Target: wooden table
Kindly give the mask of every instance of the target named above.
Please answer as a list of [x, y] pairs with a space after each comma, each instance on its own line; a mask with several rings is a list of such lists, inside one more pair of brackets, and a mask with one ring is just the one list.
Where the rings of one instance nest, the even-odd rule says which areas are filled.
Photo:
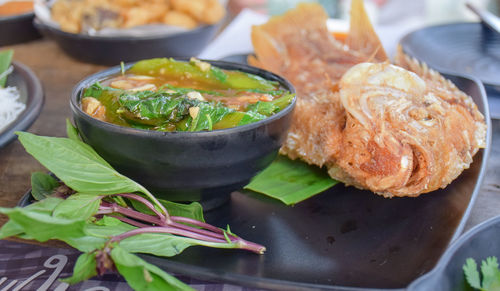
[[[69, 105], [70, 92], [77, 82], [87, 76], [103, 69], [104, 67], [80, 62], [70, 58], [59, 49], [53, 41], [42, 40], [11, 47], [15, 49], [14, 59], [23, 63], [31, 68], [42, 82], [45, 94], [45, 104], [41, 114], [28, 131], [41, 135], [52, 136], [65, 136], [65, 120], [71, 116]], [[16, 140], [0, 150], [0, 207], [13, 207], [30, 187], [30, 176], [33, 171], [46, 171], [36, 160], [26, 153], [20, 143]], [[493, 139], [488, 169], [482, 189], [474, 206], [470, 217], [466, 226], [466, 230], [489, 218], [500, 214], [500, 120], [493, 120]], [[0, 225], [6, 223], [6, 217], [1, 216]]]
[[[65, 137], [65, 120], [71, 116], [69, 104], [69, 99], [72, 88], [79, 80], [104, 68], [104, 67], [83, 63], [72, 59], [62, 52], [53, 41], [41, 40], [9, 47], [15, 49], [14, 59], [30, 67], [41, 81], [45, 95], [45, 102], [40, 116], [30, 128], [30, 132], [40, 135]], [[34, 171], [46, 171], [44, 167], [40, 164], [25, 151], [18, 140], [0, 149], [0, 196], [0, 207], [13, 207], [30, 186], [30, 173]], [[6, 222], [6, 217], [2, 216], [0, 220], [0, 226]]]

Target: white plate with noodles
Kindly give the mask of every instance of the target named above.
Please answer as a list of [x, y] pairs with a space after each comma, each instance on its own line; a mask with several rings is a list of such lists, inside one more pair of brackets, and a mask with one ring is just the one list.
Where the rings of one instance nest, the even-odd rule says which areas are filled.
[[33, 72], [26, 66], [18, 62], [12, 62], [12, 71], [7, 77], [7, 82], [5, 88], [0, 88], [0, 148], [2, 148], [15, 138], [15, 132], [25, 130], [30, 127], [39, 115], [43, 106], [44, 96], [42, 86], [39, 80]]

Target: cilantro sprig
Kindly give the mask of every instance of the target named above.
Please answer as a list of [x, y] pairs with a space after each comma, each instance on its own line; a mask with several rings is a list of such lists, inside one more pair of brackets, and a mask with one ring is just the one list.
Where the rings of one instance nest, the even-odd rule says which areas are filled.
[[494, 257], [489, 257], [482, 261], [480, 270], [481, 274], [479, 273], [478, 268], [476, 261], [472, 258], [468, 258], [465, 263], [463, 267], [464, 274], [466, 279], [470, 286], [476, 289], [486, 291], [500, 290], [500, 273], [499, 266], [497, 258], [493, 256]]

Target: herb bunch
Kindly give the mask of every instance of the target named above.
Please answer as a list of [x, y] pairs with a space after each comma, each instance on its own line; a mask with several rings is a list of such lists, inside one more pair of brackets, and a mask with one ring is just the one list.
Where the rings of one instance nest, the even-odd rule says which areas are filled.
[[191, 290], [191, 288], [159, 268], [146, 262], [134, 253], [141, 253], [169, 257], [179, 254], [188, 247], [197, 245], [202, 246], [220, 248], [242, 249], [261, 254], [265, 251], [265, 247], [245, 240], [232, 233], [229, 228], [221, 229], [205, 222], [201, 205], [195, 202], [188, 205], [157, 199], [143, 186], [117, 172], [88, 145], [79, 140], [77, 130], [68, 122], [67, 126], [68, 138], [43, 137], [24, 132], [18, 132], [19, 139], [27, 151], [57, 177], [60, 181], [49, 175], [38, 172], [32, 174], [32, 196], [39, 201], [22, 208], [0, 208], [0, 212], [8, 216], [9, 220], [0, 230], [0, 238], [15, 236], [41, 242], [53, 239], [60, 240], [83, 252], [75, 264], [73, 276], [63, 280], [73, 284], [110, 271], [118, 271], [134, 290]]

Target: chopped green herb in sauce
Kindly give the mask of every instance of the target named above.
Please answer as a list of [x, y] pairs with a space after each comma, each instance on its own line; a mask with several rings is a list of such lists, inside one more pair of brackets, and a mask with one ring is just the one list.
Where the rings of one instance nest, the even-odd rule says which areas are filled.
[[97, 82], [84, 90], [82, 98], [82, 109], [90, 115], [98, 119], [123, 126], [162, 131], [202, 131], [229, 128], [259, 121], [277, 113], [289, 105], [295, 95], [283, 89], [278, 82], [266, 80], [258, 76], [239, 71], [230, 71], [217, 68], [208, 63], [193, 59], [189, 62], [176, 61], [172, 59], [163, 58], [140, 61], [122, 74]]

